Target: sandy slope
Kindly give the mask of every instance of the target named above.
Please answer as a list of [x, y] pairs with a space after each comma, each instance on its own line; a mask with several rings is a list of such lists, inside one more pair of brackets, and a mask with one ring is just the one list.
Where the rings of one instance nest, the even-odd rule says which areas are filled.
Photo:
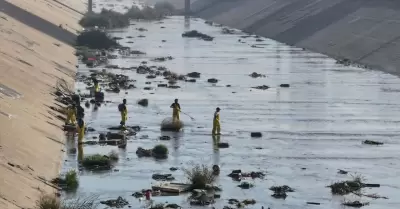
[[[33, 29], [0, 12], [0, 136], [0, 209], [17, 208], [31, 208], [42, 192], [50, 193], [55, 191], [39, 180], [39, 176], [49, 180], [56, 176], [59, 170], [62, 155], [63, 133], [58, 127], [63, 123], [49, 113], [50, 109], [45, 105], [53, 105], [54, 99], [50, 93], [58, 78], [64, 78], [73, 86], [73, 80], [71, 76], [75, 73], [76, 58], [73, 54], [73, 48], [64, 44], [47, 35]], [[78, 28], [76, 21], [81, 17], [76, 13], [69, 13], [64, 10], [46, 6], [46, 2], [37, 0], [12, 0], [16, 5], [21, 4], [29, 11], [33, 11], [43, 18], [57, 24], [67, 24], [73, 28]]]

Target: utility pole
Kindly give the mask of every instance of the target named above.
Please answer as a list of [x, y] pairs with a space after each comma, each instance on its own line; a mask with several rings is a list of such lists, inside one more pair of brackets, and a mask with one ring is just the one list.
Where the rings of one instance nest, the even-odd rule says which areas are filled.
[[93, 11], [92, 8], [93, 4], [93, 0], [88, 0], [88, 12], [90, 15]]
[[191, 12], [190, 5], [190, 3], [191, 5], [190, 0], [185, 0], [185, 16], [190, 16]]

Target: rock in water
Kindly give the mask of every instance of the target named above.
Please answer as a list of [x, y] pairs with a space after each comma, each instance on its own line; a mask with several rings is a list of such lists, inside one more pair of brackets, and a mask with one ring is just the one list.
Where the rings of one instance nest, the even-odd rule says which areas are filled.
[[213, 78], [206, 80], [210, 83], [217, 83], [218, 81], [218, 79]]
[[144, 107], [147, 107], [148, 105], [148, 99], [142, 99], [138, 101], [138, 104]]
[[172, 117], [167, 117], [169, 118], [164, 119], [161, 124], [161, 130], [166, 131], [181, 131], [179, 130], [185, 126], [181, 120], [177, 121], [173, 121]]
[[262, 137], [262, 133], [260, 132], [251, 132], [251, 137]]

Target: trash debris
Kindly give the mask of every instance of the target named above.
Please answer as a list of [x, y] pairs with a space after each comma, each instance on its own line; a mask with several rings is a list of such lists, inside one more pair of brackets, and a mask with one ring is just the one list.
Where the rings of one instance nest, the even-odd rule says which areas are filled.
[[153, 174], [152, 177], [152, 179], [162, 181], [171, 181], [176, 179], [171, 175], [173, 174]]
[[120, 196], [116, 199], [113, 199], [105, 201], [100, 201], [101, 204], [104, 204], [110, 207], [121, 208], [122, 208], [129, 204], [129, 202]]
[[253, 187], [254, 187], [254, 185], [248, 182], [241, 182], [241, 184], [237, 186], [243, 189], [249, 189]]
[[341, 204], [347, 206], [351, 207], [355, 207], [359, 208], [363, 206], [369, 205], [369, 203], [367, 202], [363, 203], [358, 201], [347, 201], [349, 202], [345, 202]]
[[218, 79], [212, 78], [211, 78], [207, 80], [207, 82], [212, 83], [217, 83], [218, 81]]
[[266, 90], [270, 88], [269, 86], [263, 85], [261, 86], [252, 87], [252, 88], [262, 90]]
[[195, 30], [191, 30], [193, 31], [188, 31], [182, 34], [182, 37], [197, 38], [199, 38], [206, 41], [211, 41], [215, 38], [208, 35], [201, 33]]
[[383, 145], [384, 143], [376, 141], [369, 140], [365, 140], [364, 142], [363, 140], [363, 144], [374, 145]]
[[262, 137], [262, 133], [260, 132], [251, 132], [251, 137]]
[[200, 75], [202, 75], [198, 72], [190, 72], [192, 73], [188, 73], [187, 76], [193, 78], [200, 78]]

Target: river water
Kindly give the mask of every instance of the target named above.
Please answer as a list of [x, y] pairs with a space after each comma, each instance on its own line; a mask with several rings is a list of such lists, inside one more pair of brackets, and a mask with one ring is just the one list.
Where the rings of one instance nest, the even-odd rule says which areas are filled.
[[[356, 200], [370, 202], [369, 209], [398, 208], [400, 201], [394, 198], [400, 196], [400, 164], [398, 135], [400, 92], [399, 78], [385, 73], [340, 65], [329, 57], [262, 38], [264, 42], [257, 42], [255, 37], [241, 38], [244, 34], [221, 34], [221, 28], [205, 24], [204, 20], [193, 18], [171, 17], [160, 23], [136, 22], [128, 28], [109, 31], [112, 36], [122, 37], [133, 36], [134, 39], [121, 39], [120, 44], [148, 53], [142, 56], [128, 57], [111, 60], [111, 64], [127, 67], [137, 66], [144, 60], [150, 65], [161, 65], [176, 73], [183, 74], [195, 71], [202, 73], [196, 83], [177, 82], [181, 89], [157, 88], [157, 84], [167, 82], [161, 77], [149, 80], [133, 71], [111, 70], [126, 75], [136, 80], [137, 89], [105, 94], [106, 100], [114, 102], [102, 106], [96, 111], [86, 107], [85, 121], [97, 132], [86, 134], [88, 140], [102, 132], [107, 132], [107, 127], [119, 125], [120, 116], [116, 104], [127, 98], [129, 115], [128, 125], [141, 125], [143, 130], [130, 140], [125, 151], [109, 146], [84, 146], [84, 155], [99, 153], [106, 154], [113, 150], [118, 150], [120, 159], [113, 171], [98, 173], [80, 171], [80, 185], [76, 194], [67, 194], [64, 198], [71, 198], [77, 195], [98, 195], [102, 200], [122, 196], [130, 202], [131, 208], [142, 208], [146, 204], [131, 196], [133, 192], [150, 187], [154, 181], [150, 177], [155, 173], [171, 173], [180, 182], [186, 182], [181, 168], [188, 168], [194, 163], [221, 165], [221, 174], [216, 183], [224, 189], [214, 208], [223, 208], [229, 198], [243, 199], [254, 198], [258, 203], [247, 208], [264, 208], [279, 209], [318, 208], [331, 209], [342, 208], [341, 203], [345, 200]], [[362, 190], [366, 194], [376, 193], [390, 199], [374, 199], [351, 196], [333, 196], [326, 186], [336, 181], [351, 179], [350, 174], [362, 174], [368, 183], [379, 183], [382, 187]], [[160, 132], [160, 122], [171, 115], [170, 105], [175, 98], [179, 98], [182, 110], [194, 117], [194, 121], [184, 115], [180, 115], [186, 125], [182, 133]], [[238, 183], [226, 176], [234, 169], [241, 169], [245, 171], [263, 171], [267, 173], [265, 180], [248, 180], [256, 185], [247, 191], [237, 187]], [[151, 148], [160, 143], [164, 144], [171, 150], [167, 160], [139, 159], [135, 153], [137, 147]], [[214, 148], [211, 133], [213, 113], [216, 107], [221, 107], [222, 142], [228, 142], [231, 146], [226, 149]], [[283, 200], [273, 198], [268, 187], [287, 184], [296, 190]], [[182, 32], [195, 29], [216, 38], [211, 42], [181, 37]], [[187, 196], [153, 197], [154, 202], [170, 202], [188, 208]], [[68, 154], [63, 167], [64, 171], [77, 168], [76, 154]], [[367, 139], [385, 142], [383, 146], [362, 145], [362, 141]], [[171, 56], [175, 59], [164, 62], [153, 62], [149, 60], [161, 56]], [[137, 106], [136, 101], [143, 98], [149, 99], [149, 107]], [[250, 138], [251, 131], [263, 132], [263, 138]], [[253, 78], [247, 75], [253, 72], [265, 74], [266, 78]], [[255, 90], [251, 86], [266, 85], [272, 87], [267, 90]], [[171, 135], [172, 141], [158, 141], [159, 136]], [[208, 83], [207, 78], [216, 78], [220, 80], [216, 85]], [[338, 168], [349, 171], [348, 175], [337, 174]], [[85, 84], [77, 82], [76, 88], [85, 91]], [[97, 2], [97, 10], [111, 3]], [[319, 202], [320, 206], [307, 205], [306, 201]], [[79, 73], [88, 73], [88, 69], [81, 65]], [[146, 86], [152, 86], [155, 90], [147, 91], [142, 89]], [[179, 167], [178, 171], [170, 172], [169, 167]], [[142, 33], [135, 29], [141, 27], [148, 29]], [[290, 84], [290, 88], [278, 87], [284, 83]], [[127, 5], [122, 0], [112, 4]], [[69, 141], [67, 146], [74, 146], [74, 142]], [[252, 44], [260, 44], [253, 49]]]

